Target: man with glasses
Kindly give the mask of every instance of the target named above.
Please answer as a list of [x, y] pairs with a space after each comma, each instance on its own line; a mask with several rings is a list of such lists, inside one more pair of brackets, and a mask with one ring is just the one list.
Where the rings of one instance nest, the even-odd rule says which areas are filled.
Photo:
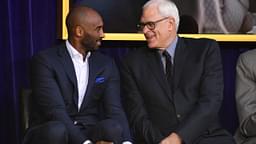
[[234, 141], [231, 135], [221, 127], [218, 121], [218, 114], [221, 104], [223, 96], [223, 80], [221, 59], [219, 47], [214, 40], [185, 38], [177, 36], [177, 31], [179, 23], [179, 16], [177, 8], [175, 4], [168, 0], [149, 0], [143, 7], [140, 23], [138, 26], [145, 37], [147, 42], [148, 48], [135, 50], [126, 56], [121, 65], [121, 74], [122, 90], [124, 97], [124, 104], [132, 132], [135, 138], [135, 143], [159, 144], [233, 144]]

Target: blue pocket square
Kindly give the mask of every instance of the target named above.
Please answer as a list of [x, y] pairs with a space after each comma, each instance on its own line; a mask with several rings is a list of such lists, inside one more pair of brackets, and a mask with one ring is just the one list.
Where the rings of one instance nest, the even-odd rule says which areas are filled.
[[105, 78], [103, 77], [96, 77], [95, 82], [97, 84], [103, 83], [105, 80]]

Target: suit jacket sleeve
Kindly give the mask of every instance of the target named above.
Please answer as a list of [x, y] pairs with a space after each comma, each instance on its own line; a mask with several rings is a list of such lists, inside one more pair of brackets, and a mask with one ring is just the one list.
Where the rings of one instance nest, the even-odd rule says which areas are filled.
[[131, 131], [135, 138], [144, 138], [145, 142], [150, 144], [155, 143], [153, 144], [160, 143], [160, 142], [164, 137], [160, 132], [158, 128], [154, 126], [150, 120], [148, 118], [147, 113], [144, 107], [144, 102], [140, 93], [138, 89], [139, 86], [136, 84], [136, 80], [133, 77], [132, 70], [129, 68], [131, 63], [128, 62], [124, 60], [121, 66], [121, 81], [122, 91], [125, 97], [124, 102], [125, 100], [125, 104], [124, 106], [127, 113], [128, 118], [130, 126], [132, 130]]
[[198, 88], [198, 96], [190, 96], [193, 97], [197, 97], [197, 103], [195, 107], [191, 107], [191, 111], [187, 115], [180, 123], [177, 129], [177, 133], [186, 143], [190, 143], [205, 132], [205, 131], [209, 131], [209, 127], [215, 122], [218, 117], [218, 113], [220, 108], [223, 96], [223, 75], [221, 59], [220, 50], [218, 45], [215, 41], [211, 41], [207, 40], [205, 45], [201, 45], [204, 47], [202, 65], [199, 66], [202, 68], [202, 72], [200, 75], [200, 84], [195, 86]]
[[66, 110], [65, 104], [62, 96], [60, 88], [57, 83], [53, 67], [49, 59], [46, 55], [37, 55], [39, 56], [35, 56], [32, 62], [32, 82], [33, 98], [35, 103], [42, 113], [43, 117], [48, 121], [59, 121], [63, 123], [66, 127], [69, 135], [69, 139], [72, 143], [76, 144], [80, 144], [87, 139], [81, 132], [78, 128], [74, 126], [73, 122], [69, 116]]
[[250, 53], [250, 50], [249, 53], [241, 54], [241, 55], [238, 60], [236, 70], [237, 70], [236, 77], [236, 98], [237, 108], [240, 124], [239, 131], [240, 129], [241, 134], [247, 137], [254, 136], [256, 135], [256, 128], [255, 130], [256, 124], [256, 73], [256, 63], [255, 65], [256, 57], [256, 51], [252, 51], [255, 53]]
[[106, 71], [107, 75], [110, 75], [110, 77], [107, 81], [104, 97], [104, 108], [106, 116], [106, 118], [110, 118], [116, 120], [121, 124], [123, 131], [123, 140], [121, 141], [132, 141], [131, 139], [129, 125], [128, 127], [128, 122], [121, 103], [120, 90], [120, 78], [118, 70], [114, 62], [112, 60], [108, 65]]

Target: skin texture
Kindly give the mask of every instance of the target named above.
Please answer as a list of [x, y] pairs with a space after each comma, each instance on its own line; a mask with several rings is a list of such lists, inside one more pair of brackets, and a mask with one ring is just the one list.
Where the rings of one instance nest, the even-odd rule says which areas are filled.
[[[143, 30], [143, 33], [147, 41], [148, 47], [151, 48], [166, 48], [173, 40], [176, 36], [176, 30], [175, 21], [173, 17], [169, 17], [169, 18], [158, 23], [156, 23], [156, 26], [154, 30], [149, 30], [146, 25]], [[141, 23], [145, 23], [151, 21], [155, 21], [165, 17], [160, 15], [157, 9], [157, 6], [155, 5], [151, 5], [143, 9], [143, 13], [141, 17]]]
[[84, 7], [78, 7], [68, 16], [67, 20], [68, 32], [69, 36], [68, 39], [73, 46], [82, 54], [85, 55], [89, 51], [93, 51], [99, 48], [100, 47], [102, 38], [104, 38], [103, 25], [103, 21], [101, 17], [97, 12], [90, 8]]

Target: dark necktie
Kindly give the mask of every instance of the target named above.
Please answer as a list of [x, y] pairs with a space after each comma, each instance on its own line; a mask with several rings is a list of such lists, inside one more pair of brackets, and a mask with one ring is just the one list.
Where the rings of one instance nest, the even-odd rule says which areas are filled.
[[167, 51], [165, 51], [164, 50], [163, 55], [165, 58], [165, 70], [167, 78], [167, 79], [171, 78], [172, 74], [172, 64], [171, 57]]
[[165, 51], [163, 52], [163, 56], [164, 56], [166, 61], [165, 62], [165, 70], [167, 79], [171, 88], [172, 88], [172, 68], [173, 68], [172, 64], [171, 57], [167, 51]]

